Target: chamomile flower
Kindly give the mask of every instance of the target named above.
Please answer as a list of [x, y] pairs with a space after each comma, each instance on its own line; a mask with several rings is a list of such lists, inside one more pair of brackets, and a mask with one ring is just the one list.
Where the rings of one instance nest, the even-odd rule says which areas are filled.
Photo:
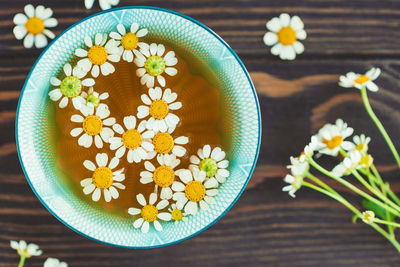
[[296, 197], [295, 195], [296, 191], [300, 189], [302, 185], [304, 177], [304, 176], [297, 175], [299, 176], [294, 176], [290, 174], [287, 174], [284, 179], [284, 182], [288, 183], [289, 185], [284, 186], [281, 191], [288, 192], [289, 195], [294, 198]]
[[114, 66], [110, 62], [120, 62], [120, 50], [115, 40], [111, 39], [107, 41], [107, 34], [98, 33], [95, 35], [94, 44], [92, 40], [89, 36], [84, 37], [84, 42], [88, 49], [79, 48], [75, 50], [75, 55], [80, 58], [84, 58], [79, 60], [77, 64], [83, 71], [87, 72], [91, 72], [91, 75], [95, 78], [97, 78], [101, 72], [102, 75], [106, 76], [114, 72], [115, 70]]
[[220, 147], [216, 147], [212, 150], [210, 145], [205, 145], [204, 147], [198, 150], [197, 155], [193, 155], [189, 158], [191, 163], [190, 168], [197, 168], [200, 170], [205, 172], [207, 178], [214, 178], [221, 184], [225, 182], [230, 173], [227, 169], [229, 165], [229, 161], [224, 158], [226, 158], [226, 154]]
[[359, 151], [355, 150], [354, 150], [350, 152], [349, 152], [345, 158], [344, 157], [343, 161], [333, 168], [332, 173], [334, 175], [338, 177], [346, 176], [350, 174], [353, 170], [357, 169], [362, 158], [362, 157]]
[[369, 154], [365, 154], [364, 156], [363, 154], [359, 162], [359, 168], [368, 168], [373, 164], [373, 160], [374, 160], [372, 156]]
[[84, 103], [88, 108], [93, 109], [98, 107], [101, 101], [107, 99], [109, 96], [110, 95], [106, 92], [99, 94], [98, 92], [94, 91], [94, 88], [92, 87], [91, 86], [87, 92], [83, 92], [81, 93], [81, 97], [85, 100]]
[[146, 127], [151, 130], [157, 133], [158, 131], [165, 132], [170, 129], [175, 129], [180, 120], [179, 117], [171, 112], [172, 111], [180, 109], [182, 107], [182, 103], [174, 100], [178, 99], [176, 93], [172, 93], [171, 89], [168, 88], [163, 91], [159, 86], [155, 88], [151, 88], [148, 90], [148, 94], [142, 94], [141, 98], [144, 105], [139, 105], [138, 110], [137, 117], [141, 119], [149, 116], [151, 117], [147, 120]]
[[[113, 128], [115, 132], [121, 135], [121, 137], [116, 137], [110, 138], [110, 150], [116, 150], [116, 157], [121, 158], [125, 153], [128, 149], [127, 156], [127, 161], [130, 163], [134, 162], [138, 163], [146, 159], [150, 159], [149, 153], [153, 151], [154, 147], [150, 139], [154, 137], [154, 132], [146, 130], [145, 126], [146, 122], [142, 120], [137, 126], [137, 121], [135, 116], [126, 116], [123, 120], [124, 125], [126, 130], [119, 124], [115, 124]], [[154, 154], [151, 158], [152, 158], [156, 155]]]
[[182, 212], [182, 210], [177, 208], [177, 206], [174, 202], [168, 210], [170, 212], [172, 219], [176, 225], [180, 222], [182, 221], [185, 222], [188, 220], [188, 214], [184, 212]]
[[296, 157], [290, 157], [291, 164], [286, 167], [289, 169], [290, 169], [293, 176], [303, 176], [303, 178], [308, 171], [309, 169], [309, 163], [306, 161], [301, 161]]
[[[170, 153], [170, 152], [177, 157], [181, 157], [185, 155], [187, 149], [182, 146], [188, 143], [189, 141], [188, 137], [182, 136], [176, 137], [175, 140], [171, 133], [174, 129], [169, 129], [169, 132], [159, 132], [155, 134], [152, 140], [152, 143], [154, 147], [154, 152], [161, 154], [166, 154]], [[155, 156], [153, 156], [149, 158], [153, 158]]]
[[341, 148], [345, 150], [349, 151], [354, 148], [354, 144], [348, 141], [344, 141], [344, 139], [350, 136], [354, 132], [353, 128], [347, 126], [347, 123], [344, 123], [342, 119], [337, 119], [335, 124], [327, 124], [319, 130], [317, 135], [319, 148], [319, 152], [325, 154], [333, 156], [337, 156], [338, 153]]
[[108, 106], [104, 104], [100, 104], [95, 112], [94, 109], [82, 108], [80, 110], [83, 116], [76, 114], [71, 116], [71, 121], [76, 123], [80, 123], [82, 127], [78, 127], [71, 130], [70, 134], [74, 137], [81, 135], [78, 140], [78, 144], [83, 147], [88, 148], [92, 145], [94, 139], [95, 146], [98, 148], [103, 148], [103, 142], [108, 143], [110, 138], [114, 136], [114, 132], [111, 128], [116, 122], [115, 118], [109, 117], [110, 113]]
[[44, 263], [43, 267], [68, 267], [68, 264], [65, 262], [60, 261], [59, 259], [53, 258], [47, 258], [47, 259]]
[[137, 66], [139, 67], [136, 72], [143, 86], [145, 83], [148, 88], [153, 88], [156, 80], [160, 86], [165, 87], [166, 83], [165, 79], [163, 75], [165, 73], [170, 76], [173, 76], [177, 74], [177, 69], [173, 67], [177, 64], [178, 60], [175, 56], [175, 51], [170, 51], [165, 54], [165, 49], [164, 45], [152, 43], [147, 49], [141, 49], [139, 53], [135, 53], [136, 57], [134, 61]]
[[362, 212], [361, 217], [362, 221], [367, 224], [370, 224], [374, 222], [375, 217], [375, 213], [373, 211], [369, 210]]
[[53, 13], [52, 9], [43, 7], [42, 5], [37, 6], [36, 8], [30, 4], [29, 4], [24, 7], [25, 14], [21, 13], [16, 14], [13, 20], [16, 25], [13, 30], [16, 39], [20, 40], [24, 38], [24, 42], [23, 43], [25, 48], [30, 48], [34, 45], [38, 48], [44, 48], [48, 43], [46, 36], [51, 39], [55, 37], [54, 33], [46, 28], [51, 28], [55, 27], [59, 24], [56, 19], [52, 17]]
[[364, 86], [371, 91], [374, 92], [378, 91], [378, 87], [373, 81], [378, 78], [381, 72], [380, 68], [371, 68], [369, 71], [364, 74], [358, 74], [353, 72], [349, 72], [345, 75], [340, 76], [339, 86], [347, 88], [353, 87], [361, 90]]
[[124, 185], [119, 182], [125, 181], [125, 174], [123, 174], [124, 168], [118, 170], [112, 171], [117, 167], [119, 163], [119, 159], [115, 157], [108, 162], [108, 157], [106, 153], [98, 153], [96, 156], [96, 164], [89, 160], [85, 160], [83, 164], [85, 168], [92, 172], [92, 177], [83, 179], [80, 183], [83, 188], [83, 192], [87, 195], [92, 193], [92, 200], [97, 202], [101, 197], [102, 193], [103, 193], [105, 201], [109, 203], [112, 199], [116, 199], [120, 196], [116, 188], [122, 190], [126, 189]]
[[266, 27], [270, 31], [265, 34], [263, 39], [265, 44], [272, 47], [270, 52], [274, 55], [279, 55], [281, 59], [286, 60], [292, 60], [296, 58], [296, 54], [301, 54], [304, 50], [304, 45], [297, 40], [304, 40], [306, 37], [306, 33], [304, 30], [304, 25], [301, 19], [297, 16], [290, 17], [287, 13], [283, 13], [278, 17], [276, 17], [267, 22]]
[[145, 161], [144, 165], [146, 170], [141, 172], [140, 175], [141, 176], [140, 181], [143, 184], [148, 184], [153, 182], [156, 186], [156, 190], [158, 190], [158, 187], [161, 187], [160, 198], [163, 199], [171, 199], [173, 194], [171, 187], [172, 184], [175, 180], [176, 172], [174, 169], [180, 164], [180, 160], [176, 158], [176, 156], [172, 154], [158, 154], [157, 159], [159, 165], [156, 167], [149, 161]]
[[173, 198], [176, 202], [177, 208], [181, 210], [184, 209], [184, 213], [195, 215], [198, 211], [198, 206], [202, 210], [208, 209], [209, 205], [213, 204], [215, 201], [214, 197], [218, 194], [218, 181], [214, 178], [206, 179], [206, 173], [203, 171], [199, 171], [196, 167], [191, 170], [183, 170], [179, 172], [178, 176], [182, 182], [176, 181], [172, 184], [172, 190], [175, 191]]
[[136, 49], [138, 48], [146, 50], [148, 49], [148, 44], [139, 41], [139, 38], [144, 37], [149, 31], [145, 28], [139, 29], [139, 24], [135, 22], [131, 24], [129, 33], [122, 24], [117, 24], [117, 32], [111, 32], [109, 36], [115, 40], [117, 44], [123, 48], [122, 53], [122, 59], [128, 62], [133, 62], [134, 57], [134, 53], [140, 52]]
[[311, 139], [310, 143], [305, 146], [302, 153], [297, 158], [299, 162], [304, 162], [308, 159], [312, 157], [314, 153], [314, 151], [318, 149], [318, 139], [316, 136], [312, 136]]
[[96, 82], [91, 78], [82, 79], [86, 74], [81, 70], [77, 67], [72, 68], [72, 66], [68, 63], [64, 65], [63, 70], [65, 75], [61, 80], [56, 77], [52, 77], [50, 80], [50, 84], [58, 88], [49, 91], [49, 96], [51, 100], [56, 101], [60, 100], [59, 105], [60, 108], [65, 108], [68, 104], [70, 98], [75, 109], [80, 109], [82, 105], [85, 101], [81, 94], [83, 87], [88, 86], [93, 86]]
[[353, 137], [353, 141], [355, 145], [355, 149], [359, 151], [361, 154], [365, 154], [368, 150], [368, 144], [370, 143], [371, 139], [370, 137], [367, 137], [363, 134], [359, 135], [361, 136], [357, 136], [357, 135]]
[[[120, 0], [99, 0], [99, 4], [101, 9], [104, 10], [110, 9], [113, 6], [118, 5]], [[85, 0], [85, 6], [87, 9], [91, 9], [93, 7], [95, 0]]]
[[43, 253], [42, 252], [39, 248], [39, 246], [33, 243], [27, 244], [26, 241], [22, 240], [18, 241], [20, 242], [14, 241], [10, 241], [10, 245], [15, 251], [16, 249], [18, 253], [21, 257], [28, 258], [29, 258], [33, 256], [39, 256]]
[[157, 194], [151, 193], [149, 197], [149, 203], [147, 203], [142, 193], [136, 196], [138, 202], [142, 207], [141, 209], [135, 208], [129, 208], [128, 213], [132, 215], [140, 215], [140, 217], [134, 221], [133, 226], [136, 228], [141, 228], [142, 233], [147, 233], [149, 230], [150, 223], [153, 223], [154, 227], [157, 231], [162, 231], [162, 226], [157, 219], [164, 221], [171, 221], [171, 214], [167, 212], [159, 212], [164, 209], [168, 206], [169, 202], [167, 200], [163, 200], [159, 201], [155, 206], [157, 199]]

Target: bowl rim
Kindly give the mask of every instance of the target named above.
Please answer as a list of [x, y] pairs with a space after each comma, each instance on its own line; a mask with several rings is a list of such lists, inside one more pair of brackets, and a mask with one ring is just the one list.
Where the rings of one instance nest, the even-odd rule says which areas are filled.
[[[36, 60], [27, 76], [21, 91], [16, 112], [15, 127], [15, 133], [17, 152], [20, 163], [24, 174], [29, 185], [36, 196], [48, 211], [63, 224], [78, 234], [96, 242], [110, 246], [131, 249], [145, 249], [165, 247], [176, 244], [191, 238], [203, 232], [220, 220], [232, 207], [237, 201], [247, 186], [256, 166], [260, 150], [262, 133], [262, 123], [259, 101], [254, 85], [247, 70], [237, 54], [234, 51], [219, 35], [202, 23], [182, 13], [164, 8], [151, 6], [139, 5], [141, 6], [123, 6], [101, 11], [90, 15], [76, 22], [68, 27], [52, 40], [52, 41], [42, 52]], [[47, 204], [37, 192], [31, 182], [22, 159], [19, 145], [18, 130], [18, 122], [21, 102], [27, 85], [36, 66], [48, 49], [62, 36], [68, 31], [85, 21], [97, 16], [116, 11], [123, 10], [129, 10], [132, 9], [145, 9], [165, 12], [174, 15], [179, 16], [201, 27], [202, 29], [207, 31], [220, 41], [233, 56], [242, 69], [248, 80], [254, 96], [258, 117], [258, 140], [253, 163], [247, 178], [240, 191], [235, 198], [229, 205], [220, 215], [207, 225], [201, 229], [183, 238], [159, 245], [145, 246], [129, 246], [116, 244], [97, 239], [82, 232], [59, 217]]]

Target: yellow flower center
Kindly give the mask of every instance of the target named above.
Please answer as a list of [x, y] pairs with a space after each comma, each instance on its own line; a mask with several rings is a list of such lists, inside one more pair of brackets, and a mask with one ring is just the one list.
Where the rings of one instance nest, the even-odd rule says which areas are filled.
[[178, 221], [182, 219], [183, 217], [182, 211], [178, 209], [174, 209], [171, 213], [171, 215], [174, 221]]
[[142, 143], [142, 137], [138, 130], [134, 129], [130, 129], [124, 133], [122, 137], [122, 141], [125, 147], [126, 147], [129, 149], [135, 149], [141, 145]]
[[108, 55], [107, 51], [104, 47], [97, 45], [95, 45], [91, 47], [88, 52], [88, 57], [92, 64], [97, 65], [102, 65], [107, 61], [107, 57]]
[[95, 170], [92, 177], [93, 183], [97, 188], [106, 189], [110, 187], [112, 185], [113, 181], [113, 174], [110, 168], [106, 167], [100, 167]]
[[34, 35], [40, 34], [44, 31], [45, 27], [44, 22], [41, 18], [36, 17], [32, 17], [28, 19], [25, 25], [27, 32]]
[[154, 148], [156, 152], [164, 154], [169, 152], [173, 149], [174, 145], [174, 141], [172, 137], [169, 133], [165, 133], [159, 132], [161, 133], [158, 133], [154, 136], [153, 141]]
[[83, 127], [82, 127], [85, 133], [91, 136], [93, 136], [97, 135], [102, 131], [103, 123], [99, 117], [94, 115], [90, 115], [85, 118], [83, 122]]
[[169, 109], [168, 104], [163, 100], [157, 100], [153, 102], [152, 103], [150, 106], [150, 110], [149, 112], [152, 117], [159, 120], [162, 119], [163, 119], [168, 115]]
[[166, 187], [170, 186], [173, 182], [175, 177], [175, 173], [172, 168], [168, 166], [163, 165], [155, 169], [153, 175], [153, 179], [156, 184], [161, 187]]
[[133, 50], [137, 48], [138, 44], [138, 38], [136, 35], [136, 34], [129, 32], [131, 33], [127, 33], [122, 37], [121, 42], [122, 47], [126, 50]]
[[203, 199], [206, 193], [206, 191], [205, 187], [201, 182], [197, 181], [192, 181], [188, 183], [185, 188], [185, 194], [187, 198], [191, 201], [196, 202], [198, 202]]
[[362, 151], [363, 151], [365, 146], [363, 143], [358, 144], [355, 148], [357, 149], [355, 150]]
[[158, 212], [157, 208], [153, 205], [147, 205], [142, 208], [141, 213], [142, 218], [146, 221], [151, 222], [155, 221], [157, 218]]
[[296, 33], [291, 27], [287, 26], [288, 27], [282, 27], [279, 31], [277, 35], [278, 35], [278, 42], [284, 45], [289, 45], [293, 44], [296, 40]]
[[343, 137], [341, 136], [337, 136], [333, 137], [333, 138], [329, 140], [325, 139], [322, 140], [322, 144], [323, 142], [327, 147], [328, 148], [332, 150], [333, 149], [337, 148], [342, 143], [343, 139]]
[[362, 157], [359, 163], [361, 165], [367, 167], [371, 166], [372, 162], [373, 164], [373, 159], [371, 155], [366, 155]]
[[17, 252], [20, 256], [24, 256], [26, 258], [30, 258], [32, 255], [28, 253], [27, 249], [22, 250], [18, 248], [17, 251]]
[[360, 76], [356, 79], [354, 80], [356, 84], [357, 83], [361, 85], [364, 84], [364, 83], [369, 81], [371, 79], [365, 75], [362, 75]]

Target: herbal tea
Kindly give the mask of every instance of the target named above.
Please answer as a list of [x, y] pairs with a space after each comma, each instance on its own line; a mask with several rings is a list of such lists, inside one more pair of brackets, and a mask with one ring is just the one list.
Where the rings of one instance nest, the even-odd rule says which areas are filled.
[[117, 214], [131, 214], [134, 226], [146, 233], [151, 225], [160, 232], [164, 223], [185, 221], [188, 216], [195, 216], [199, 209], [205, 210], [211, 205], [216, 205], [214, 198], [218, 193], [219, 187], [229, 176], [227, 156], [218, 129], [221, 117], [219, 91], [208, 83], [204, 78], [191, 70], [188, 62], [175, 53], [174, 48], [158, 43], [146, 43], [150, 38], [148, 31], [134, 22], [128, 30], [120, 23], [115, 31], [107, 34], [99, 33], [93, 38], [86, 36], [83, 46], [75, 51], [75, 67], [68, 63], [63, 67], [58, 76], [51, 79], [52, 88], [49, 94], [50, 99], [56, 102], [55, 119], [59, 132], [57, 139], [58, 158], [57, 163], [66, 174], [76, 194], [86, 201], [95, 203], [98, 207]]

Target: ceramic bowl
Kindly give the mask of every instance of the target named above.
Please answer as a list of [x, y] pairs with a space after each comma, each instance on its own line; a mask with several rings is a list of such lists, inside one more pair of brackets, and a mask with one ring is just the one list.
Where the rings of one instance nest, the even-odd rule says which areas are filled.
[[[65, 225], [84, 236], [106, 244], [130, 248], [147, 248], [164, 246], [178, 242], [194, 236], [212, 225], [226, 213], [237, 200], [245, 188], [255, 167], [260, 145], [261, 127], [261, 119], [257, 96], [249, 75], [243, 64], [235, 53], [220, 37], [207, 27], [187, 16], [168, 10], [151, 7], [121, 7], [92, 15], [74, 24], [61, 34], [48, 46], [35, 63], [25, 82], [19, 101], [16, 119], [16, 136], [18, 152], [21, 164], [28, 182], [37, 196], [46, 208]], [[232, 146], [230, 156], [230, 178], [221, 186], [215, 202], [208, 210], [199, 212], [196, 216], [190, 216], [188, 222], [182, 222], [177, 225], [171, 222], [163, 223], [164, 229], [161, 233], [151, 228], [149, 232], [145, 234], [132, 226], [133, 219], [129, 216], [123, 217], [113, 216], [106, 212], [96, 209], [90, 204], [77, 197], [73, 192], [64, 187], [58, 178], [62, 174], [56, 163], [57, 156], [54, 142], [47, 137], [54, 127], [48, 120], [48, 93], [50, 89], [50, 78], [55, 75], [65, 63], [70, 61], [76, 48], [81, 46], [86, 35], [93, 37], [98, 32], [108, 33], [116, 29], [117, 24], [122, 23], [128, 28], [134, 21], [147, 28], [151, 35], [155, 35], [162, 39], [164, 44], [171, 44], [185, 53], [190, 53], [202, 64], [209, 66], [223, 88], [221, 94], [222, 105], [229, 105], [231, 111], [223, 120], [227, 126], [224, 134], [231, 139]]]

